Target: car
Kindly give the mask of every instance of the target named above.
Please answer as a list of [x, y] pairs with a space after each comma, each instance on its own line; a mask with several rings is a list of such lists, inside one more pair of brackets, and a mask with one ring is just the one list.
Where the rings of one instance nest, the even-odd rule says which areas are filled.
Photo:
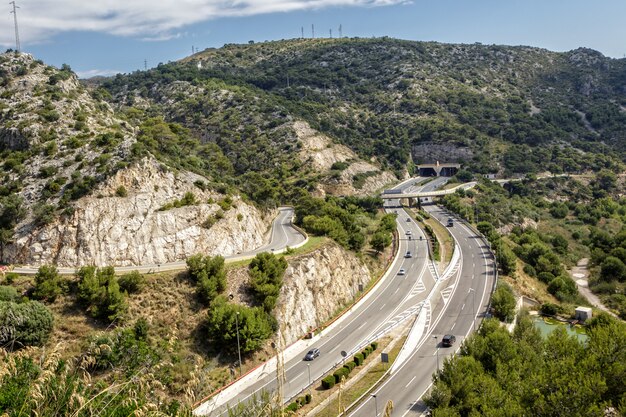
[[410, 258], [412, 257], [412, 253], [409, 251], [407, 251], [405, 255], [405, 258]]
[[408, 216], [406, 219], [406, 222], [410, 222], [411, 220], [410, 216], [409, 218]]
[[444, 336], [441, 343], [443, 347], [450, 347], [455, 343], [456, 339], [456, 338], [454, 335], [448, 334]]
[[398, 270], [398, 275], [405, 275], [406, 272], [404, 268], [400, 268], [399, 272]]
[[409, 236], [412, 235], [412, 231], [411, 230], [407, 230], [405, 233], [405, 235]]
[[448, 218], [447, 222], [447, 226], [450, 227], [452, 227], [454, 223], [454, 220], [452, 218]]
[[313, 360], [320, 355], [320, 350], [317, 348], [312, 348], [312, 349], [308, 351], [304, 358], [305, 361], [311, 361]]

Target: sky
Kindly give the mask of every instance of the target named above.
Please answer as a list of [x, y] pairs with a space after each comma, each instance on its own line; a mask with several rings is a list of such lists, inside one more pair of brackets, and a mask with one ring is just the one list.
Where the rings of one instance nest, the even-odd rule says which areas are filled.
[[[456, 43], [474, 43], [536, 46], [555, 51], [565, 51], [583, 47], [593, 48], [612, 58], [626, 57], [626, 0], [343, 0], [16, 0], [21, 50], [57, 67], [67, 63], [82, 77], [131, 72], [182, 58], [191, 54], [194, 47], [199, 50], [231, 43], [257, 42], [300, 37], [303, 28], [305, 37], [312, 37], [312, 24], [317, 37], [337, 37], [341, 24], [343, 37], [373, 37], [388, 36], [402, 39]], [[3, 48], [15, 48], [14, 17], [11, 4], [5, 4], [6, 13], [0, 20], [0, 43]]]

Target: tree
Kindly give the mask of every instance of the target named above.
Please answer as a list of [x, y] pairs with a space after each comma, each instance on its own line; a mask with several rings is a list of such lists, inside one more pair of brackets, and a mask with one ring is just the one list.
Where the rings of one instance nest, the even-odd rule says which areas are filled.
[[601, 269], [600, 276], [603, 281], [609, 282], [614, 280], [623, 281], [626, 276], [626, 266], [619, 258], [612, 256], [607, 256], [604, 260], [601, 265]]
[[192, 280], [196, 283], [198, 295], [202, 301], [208, 304], [226, 289], [226, 273], [224, 267], [224, 258], [220, 256], [211, 257], [207, 256], [203, 257], [200, 253], [187, 259], [188, 273]]
[[391, 245], [392, 241], [392, 236], [389, 232], [379, 231], [373, 235], [370, 242], [373, 249], [379, 253], [383, 251], [387, 247]]
[[111, 322], [122, 318], [127, 310], [126, 297], [126, 292], [121, 292], [113, 267], [97, 268], [93, 266], [87, 266], [81, 268], [78, 272], [79, 281], [78, 286], [78, 298], [86, 307], [87, 311], [92, 317], [107, 320]]
[[502, 321], [509, 322], [515, 317], [516, 300], [512, 290], [508, 284], [500, 282], [493, 294], [492, 301], [492, 306], [494, 310], [494, 315]]
[[228, 303], [225, 296], [218, 296], [212, 302], [209, 309], [206, 326], [209, 338], [221, 349], [233, 354], [237, 352], [237, 328], [238, 326], [241, 349], [245, 354], [255, 351], [262, 347], [263, 343], [272, 335], [276, 327], [276, 322], [263, 308], [255, 307], [250, 308]]
[[277, 257], [273, 254], [267, 252], [263, 252], [256, 255], [252, 260], [249, 266], [249, 271], [251, 278], [251, 285], [257, 304], [261, 305], [268, 313], [272, 311], [275, 306], [278, 297], [283, 283], [282, 278], [288, 265], [284, 257]]
[[38, 270], [35, 276], [35, 287], [33, 293], [33, 297], [37, 299], [45, 300], [53, 303], [57, 297], [63, 293], [63, 280], [55, 266], [43, 265]]

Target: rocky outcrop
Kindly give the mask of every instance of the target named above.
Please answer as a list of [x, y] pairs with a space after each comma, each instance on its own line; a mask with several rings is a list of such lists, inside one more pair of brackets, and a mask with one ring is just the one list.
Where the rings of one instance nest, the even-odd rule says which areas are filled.
[[[369, 162], [361, 160], [352, 150], [345, 146], [333, 143], [330, 138], [311, 128], [306, 122], [298, 121], [293, 124], [293, 128], [301, 144], [301, 148], [299, 156], [301, 161], [317, 172], [331, 175], [318, 184], [314, 193], [315, 197], [323, 197], [327, 194], [338, 195], [369, 195], [397, 180], [395, 176], [389, 172], [380, 170], [377, 166]], [[334, 173], [331, 170], [336, 163], [343, 163], [342, 168]]]
[[[118, 172], [90, 195], [74, 203], [72, 216], [63, 216], [37, 231], [18, 229], [15, 242], [4, 250], [5, 261], [35, 265], [52, 263], [68, 267], [86, 265], [112, 265], [116, 266], [158, 264], [182, 260], [195, 253], [228, 255], [253, 249], [262, 245], [269, 237], [268, 233], [272, 216], [264, 215], [255, 208], [237, 198], [233, 198], [232, 207], [228, 209], [228, 204], [217, 205], [225, 197], [212, 191], [204, 191], [195, 184], [199, 184], [205, 179], [189, 172], [173, 173], [153, 159], [146, 158], [133, 166]], [[160, 210], [169, 203], [180, 199], [188, 192], [193, 193], [197, 204], [164, 210]]]
[[333, 243], [307, 254], [290, 260], [288, 268], [285, 273], [283, 287], [277, 304], [276, 315], [287, 345], [302, 337], [306, 332], [319, 326], [331, 318], [338, 309], [353, 300], [359, 289], [359, 285], [366, 286], [370, 279], [370, 270], [354, 254]]

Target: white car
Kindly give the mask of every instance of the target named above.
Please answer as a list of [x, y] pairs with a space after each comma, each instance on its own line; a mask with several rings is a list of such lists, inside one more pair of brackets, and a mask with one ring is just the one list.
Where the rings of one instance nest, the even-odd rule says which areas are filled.
[[404, 268], [400, 268], [399, 272], [398, 270], [398, 275], [405, 275], [406, 272]]
[[408, 236], [412, 235], [412, 231], [410, 230], [408, 230], [404, 233]]

